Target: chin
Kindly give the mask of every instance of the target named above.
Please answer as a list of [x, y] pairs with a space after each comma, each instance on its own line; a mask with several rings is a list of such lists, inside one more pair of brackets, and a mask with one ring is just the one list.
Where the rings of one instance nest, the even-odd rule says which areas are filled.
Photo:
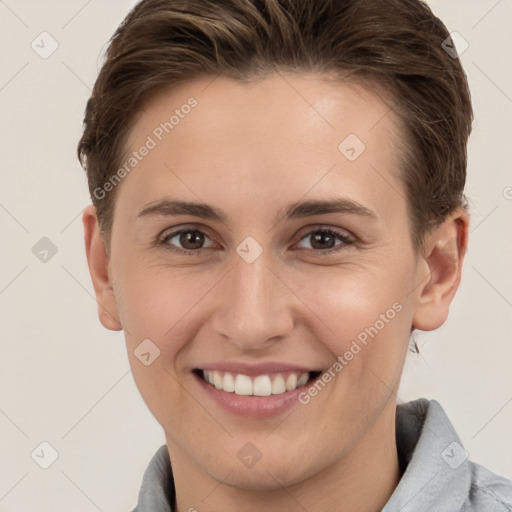
[[270, 460], [264, 461], [263, 457], [252, 467], [246, 467], [242, 464], [228, 465], [221, 467], [217, 464], [209, 468], [205, 468], [212, 478], [234, 488], [255, 491], [267, 491], [278, 490], [293, 485], [298, 484], [310, 477], [313, 472], [313, 468], [302, 467], [300, 461], [294, 463], [286, 462], [282, 460]]
[[295, 474], [295, 478], [284, 477], [278, 470], [266, 472], [265, 470], [257, 472], [253, 472], [253, 470], [248, 469], [247, 471], [239, 472], [234, 471], [222, 482], [226, 485], [239, 489], [251, 491], [269, 491], [278, 490], [300, 482], [304, 479]]

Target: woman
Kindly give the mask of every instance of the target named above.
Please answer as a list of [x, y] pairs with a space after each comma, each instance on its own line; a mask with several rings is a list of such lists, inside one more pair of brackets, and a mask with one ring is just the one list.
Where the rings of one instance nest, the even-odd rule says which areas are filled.
[[466, 145], [471, 129], [472, 109], [466, 77], [447, 29], [419, 0], [223, 0], [144, 0], [133, 9], [114, 35], [87, 107], [79, 155], [87, 173], [92, 202], [83, 215], [87, 255], [102, 324], [110, 330], [124, 330], [133, 375], [144, 400], [164, 430], [166, 442], [155, 455], [144, 476], [136, 511], [284, 511], [512, 510], [512, 483], [471, 462], [440, 404], [423, 399], [397, 406], [397, 392], [413, 329], [434, 330], [443, 324], [460, 281], [469, 225], [463, 194], [466, 172]]

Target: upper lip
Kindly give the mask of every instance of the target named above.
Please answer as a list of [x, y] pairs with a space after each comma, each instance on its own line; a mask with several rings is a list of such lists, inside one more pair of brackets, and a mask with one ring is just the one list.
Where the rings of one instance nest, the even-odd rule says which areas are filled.
[[253, 364], [242, 362], [227, 362], [218, 362], [205, 364], [197, 367], [196, 369], [211, 371], [216, 371], [229, 372], [237, 374], [243, 374], [249, 376], [256, 376], [270, 373], [289, 372], [295, 372], [302, 373], [320, 371], [309, 367], [281, 362], [271, 362], [251, 363]]

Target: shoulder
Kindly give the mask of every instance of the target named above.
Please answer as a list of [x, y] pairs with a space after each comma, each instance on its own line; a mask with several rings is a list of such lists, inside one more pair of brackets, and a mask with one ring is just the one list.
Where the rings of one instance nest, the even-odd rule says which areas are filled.
[[494, 473], [477, 463], [470, 462], [471, 480], [469, 493], [462, 509], [462, 512], [473, 512], [485, 510], [487, 512], [512, 512], [512, 481]]
[[512, 512], [512, 481], [493, 473], [481, 465], [469, 460], [468, 453], [441, 405], [435, 400], [419, 399], [397, 406], [396, 427], [397, 450], [403, 474], [398, 485], [384, 509], [384, 512], [422, 512], [426, 510], [438, 511], [477, 512]]

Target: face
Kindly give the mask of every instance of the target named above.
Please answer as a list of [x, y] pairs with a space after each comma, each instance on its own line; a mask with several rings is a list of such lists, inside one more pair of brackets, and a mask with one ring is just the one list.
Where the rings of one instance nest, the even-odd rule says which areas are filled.
[[[193, 81], [154, 97], [139, 116], [129, 139], [128, 152], [138, 151], [140, 160], [117, 187], [109, 266], [117, 316], [124, 330], [133, 376], [148, 407], [164, 429], [169, 450], [183, 464], [224, 483], [255, 489], [275, 489], [277, 474], [282, 485], [300, 482], [376, 443], [384, 430], [392, 428], [398, 386], [414, 318], [424, 267], [413, 250], [404, 189], [398, 176], [400, 131], [388, 106], [377, 94], [317, 76], [273, 75], [245, 85], [222, 77]], [[171, 128], [164, 124], [178, 109]]]

